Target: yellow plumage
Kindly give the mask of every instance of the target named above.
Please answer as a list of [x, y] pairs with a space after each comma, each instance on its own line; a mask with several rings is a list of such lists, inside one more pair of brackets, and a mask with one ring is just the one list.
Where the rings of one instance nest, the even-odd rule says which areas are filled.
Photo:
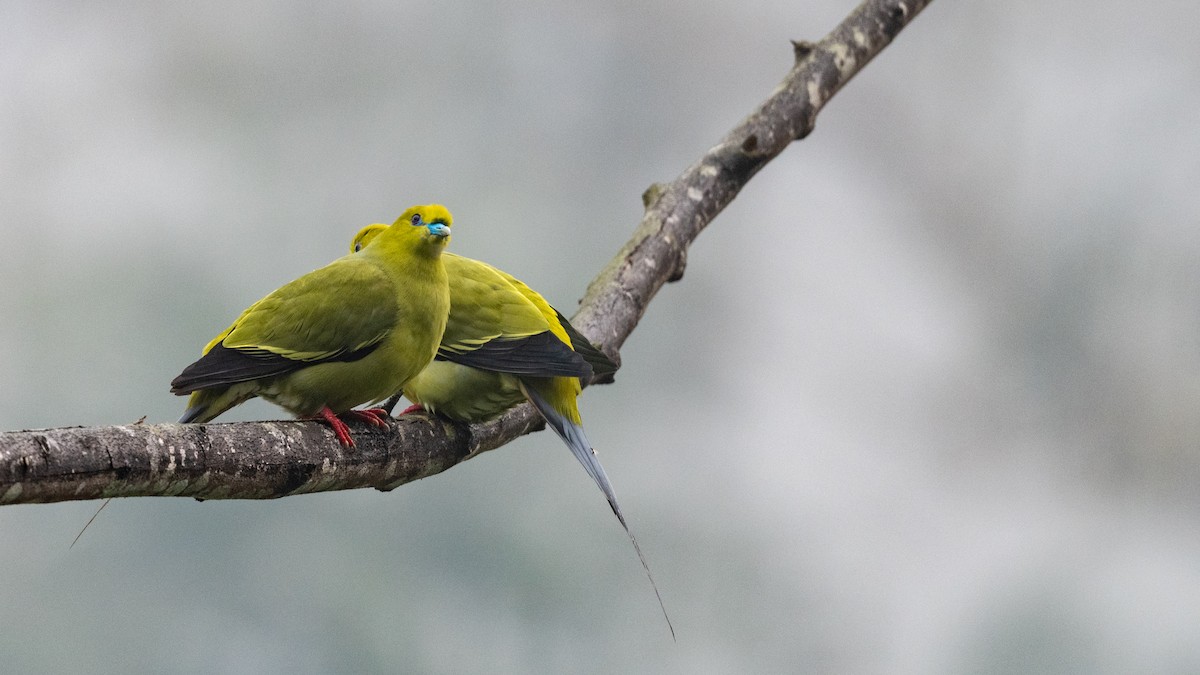
[[172, 393], [192, 395], [181, 422], [205, 422], [253, 396], [260, 396], [301, 417], [319, 416], [331, 424], [343, 445], [354, 445], [338, 415], [354, 416], [382, 424], [377, 413], [351, 410], [354, 406], [386, 400], [432, 360], [444, 331], [449, 309], [448, 281], [441, 254], [449, 240], [451, 214], [439, 204], [409, 208], [392, 226], [383, 226], [370, 246], [286, 284], [249, 307], [229, 327], [206, 345], [200, 358], [172, 381]]

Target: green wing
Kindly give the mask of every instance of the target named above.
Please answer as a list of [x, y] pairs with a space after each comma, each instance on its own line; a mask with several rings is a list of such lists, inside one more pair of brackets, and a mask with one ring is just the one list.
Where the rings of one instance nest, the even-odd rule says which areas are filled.
[[379, 269], [365, 259], [346, 257], [286, 284], [250, 307], [222, 334], [207, 347], [202, 358], [190, 365], [172, 381], [172, 392], [178, 394], [285, 374], [322, 362], [358, 360], [375, 350], [395, 326], [397, 318], [397, 301], [394, 283]]
[[578, 353], [592, 367], [595, 378], [602, 379], [612, 375], [619, 369], [619, 365], [612, 360], [584, 336], [558, 311], [554, 310], [558, 321], [569, 337], [573, 350]]
[[481, 262], [477, 263], [492, 270], [516, 289], [521, 295], [534, 305], [559, 337], [567, 340], [574, 351], [580, 354], [592, 368], [596, 378], [613, 375], [619, 367], [569, 323], [563, 314], [549, 304], [544, 297], [524, 283], [510, 274]]
[[438, 353], [438, 358], [481, 369], [518, 375], [537, 376], [591, 377], [591, 367], [584, 358], [572, 350], [565, 332], [548, 320], [545, 312], [516, 285], [513, 278], [482, 262], [448, 254], [444, 257], [450, 284], [451, 307], [447, 325]]

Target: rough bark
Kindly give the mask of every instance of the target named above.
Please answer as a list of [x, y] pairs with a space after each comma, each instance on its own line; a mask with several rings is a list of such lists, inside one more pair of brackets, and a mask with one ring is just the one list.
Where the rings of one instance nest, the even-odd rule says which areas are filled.
[[[397, 418], [388, 432], [355, 426], [356, 449], [341, 449], [328, 427], [314, 422], [283, 421], [200, 425], [152, 424], [25, 431], [0, 433], [0, 504], [48, 502], [121, 496], [189, 496], [206, 499], [264, 499], [320, 491], [372, 487], [385, 490], [434, 474], [543, 426], [530, 405], [521, 405], [492, 423], [467, 426], [419, 414]], [[683, 277], [688, 246], [753, 176], [791, 142], [808, 136], [822, 107], [932, 0], [866, 0], [819, 43], [794, 42], [795, 65], [768, 99], [671, 183], [653, 185], [644, 193], [645, 215], [629, 241], [592, 282], [572, 323], [614, 358], [663, 284]]]

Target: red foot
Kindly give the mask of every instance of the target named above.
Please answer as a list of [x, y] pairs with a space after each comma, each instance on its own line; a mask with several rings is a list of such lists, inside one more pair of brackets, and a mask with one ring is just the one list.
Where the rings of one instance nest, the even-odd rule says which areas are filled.
[[409, 406], [402, 411], [401, 411], [400, 415], [403, 415], [414, 412], [421, 412], [425, 410], [422, 405], [418, 403]]
[[327, 405], [315, 416], [307, 419], [318, 419], [330, 424], [340, 444], [344, 447], [356, 447], [350, 435], [350, 430], [342, 418], [365, 422], [375, 427], [388, 428], [388, 424], [386, 420], [390, 417], [385, 409], [379, 408], [360, 410], [351, 410], [340, 413], [334, 413]]
[[319, 418], [323, 420], [331, 426], [340, 444], [344, 447], [353, 447], [356, 445], [350, 435], [349, 428], [328, 406], [324, 406], [318, 415]]
[[382, 408], [372, 408], [360, 410], [351, 410], [341, 414], [345, 417], [348, 417], [362, 421], [374, 426], [382, 428], [388, 428], [388, 424], [386, 420], [390, 417], [387, 410]]

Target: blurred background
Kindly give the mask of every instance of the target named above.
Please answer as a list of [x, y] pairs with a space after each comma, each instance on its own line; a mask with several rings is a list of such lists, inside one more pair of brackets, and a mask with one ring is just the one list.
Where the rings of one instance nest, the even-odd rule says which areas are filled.
[[[581, 401], [586, 425], [645, 550], [680, 638], [673, 644], [636, 557], [600, 494], [557, 438], [541, 433], [389, 494], [368, 490], [253, 502], [117, 499], [71, 551], [67, 546], [100, 502], [0, 507], [0, 658], [4, 672], [799, 672], [859, 673], [1200, 672], [1200, 46], [1200, 5], [1159, 0], [1130, 11], [1121, 4], [936, 2], [824, 109], [813, 134], [772, 162], [694, 244], [684, 281], [664, 288], [626, 345], [616, 384], [588, 390]], [[674, 177], [766, 97], [791, 66], [790, 39], [820, 39], [852, 9], [853, 2], [470, 3], [103, 3], [6, 0], [0, 17], [0, 429], [172, 421], [184, 408], [167, 384], [242, 308], [279, 285], [342, 254], [360, 225], [394, 219], [407, 205], [440, 200], [456, 214], [453, 251], [490, 261], [525, 280], [567, 313], [639, 221], [643, 188]], [[280, 409], [252, 401], [224, 419], [280, 419]]]

